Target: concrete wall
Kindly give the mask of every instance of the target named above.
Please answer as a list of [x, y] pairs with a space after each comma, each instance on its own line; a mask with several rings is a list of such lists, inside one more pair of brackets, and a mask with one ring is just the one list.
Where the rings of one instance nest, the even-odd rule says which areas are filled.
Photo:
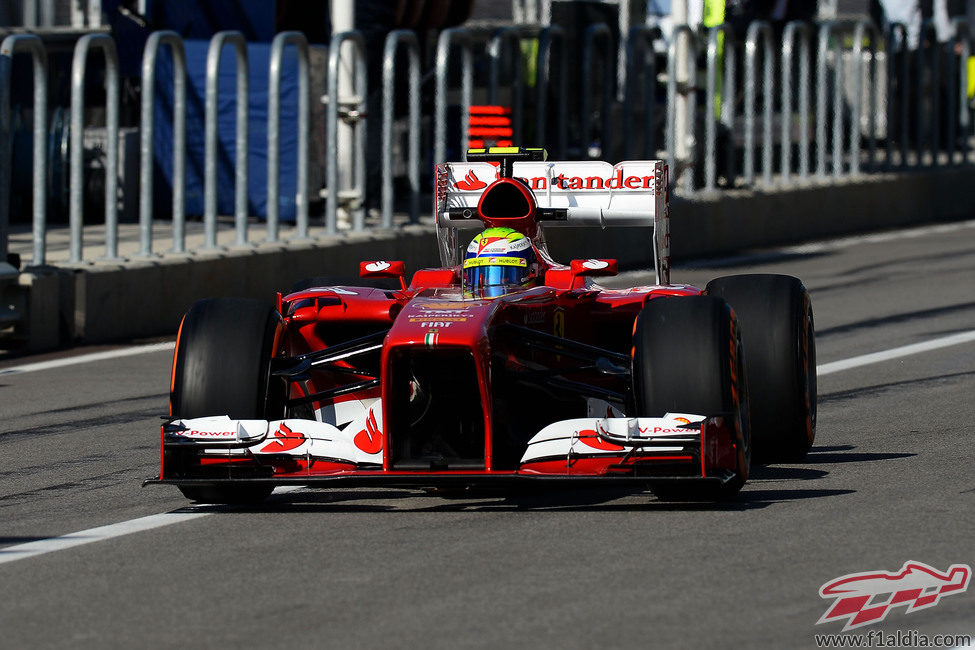
[[[405, 260], [408, 271], [440, 264], [433, 227], [412, 226], [396, 233], [351, 234], [300, 244], [261, 246], [253, 249], [200, 253], [182, 257], [114, 264], [101, 263], [78, 269], [53, 269], [22, 274], [20, 280], [30, 291], [29, 349], [39, 350], [72, 341], [91, 343], [175, 333], [181, 314], [197, 299], [212, 296], [243, 296], [273, 300], [276, 291], [286, 292], [300, 279], [321, 275], [333, 283], [358, 284], [358, 263], [364, 259]], [[943, 169], [874, 175], [862, 179], [782, 190], [723, 192], [710, 197], [676, 198], [671, 203], [672, 253], [675, 261], [729, 253], [746, 249], [928, 222], [970, 218], [975, 200], [975, 168]], [[563, 262], [580, 257], [617, 257], [623, 269], [651, 266], [650, 230], [629, 228], [610, 230], [565, 228], [545, 231], [553, 257]]]

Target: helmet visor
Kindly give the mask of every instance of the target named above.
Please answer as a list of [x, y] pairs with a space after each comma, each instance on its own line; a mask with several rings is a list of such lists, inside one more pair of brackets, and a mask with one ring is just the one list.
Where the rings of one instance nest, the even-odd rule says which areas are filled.
[[476, 266], [464, 270], [464, 282], [465, 288], [473, 290], [488, 287], [515, 285], [519, 285], [523, 282], [523, 278], [528, 274], [528, 268], [521, 266]]

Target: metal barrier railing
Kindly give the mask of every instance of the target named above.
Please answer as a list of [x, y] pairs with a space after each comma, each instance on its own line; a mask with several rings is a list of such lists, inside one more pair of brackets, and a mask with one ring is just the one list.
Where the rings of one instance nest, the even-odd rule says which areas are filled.
[[159, 49], [163, 45], [168, 45], [172, 53], [173, 65], [173, 179], [172, 202], [173, 253], [185, 252], [186, 138], [186, 57], [183, 41], [175, 31], [161, 31], [152, 33], [147, 41], [143, 55], [140, 139], [140, 256], [147, 257], [152, 255], [153, 199], [154, 178], [153, 161], [155, 129], [154, 110], [154, 94], [156, 67]]
[[242, 33], [235, 31], [222, 31], [212, 36], [208, 49], [206, 79], [205, 112], [205, 173], [204, 216], [206, 248], [212, 249], [217, 247], [218, 179], [218, 134], [217, 130], [219, 90], [219, 70], [224, 46], [229, 44], [234, 47], [236, 67], [236, 119], [235, 160], [235, 219], [236, 245], [243, 246], [247, 244], [247, 229], [248, 207], [247, 199], [248, 179], [248, 149], [249, 145], [248, 124], [249, 71], [246, 42]]
[[501, 83], [501, 65], [505, 51], [505, 45], [510, 45], [510, 72], [512, 104], [512, 136], [513, 142], [524, 142], [524, 70], [521, 49], [521, 35], [518, 29], [512, 27], [496, 30], [488, 43], [487, 52], [490, 61], [488, 91], [488, 104], [497, 106], [500, 102], [499, 95], [499, 87]]
[[869, 33], [870, 70], [869, 81], [867, 126], [870, 142], [867, 162], [869, 169], [873, 170], [876, 159], [876, 96], [877, 79], [876, 68], [878, 30], [870, 23], [864, 20], [856, 21], [853, 35], [852, 62], [853, 85], [850, 127], [850, 175], [858, 175], [860, 171], [863, 96], [863, 43], [865, 36]]
[[310, 71], [308, 41], [303, 33], [295, 31], [277, 33], [272, 43], [269, 67], [269, 85], [267, 131], [267, 206], [266, 210], [267, 240], [275, 243], [279, 238], [280, 192], [280, 173], [281, 81], [284, 50], [287, 45], [293, 45], [297, 53], [298, 77], [296, 207], [296, 236], [300, 239], [308, 238], [309, 217], [308, 138], [310, 119], [309, 88]]
[[[917, 114], [917, 152], [919, 165], [937, 167], [939, 163], [937, 154], [940, 123], [939, 98], [936, 90], [940, 85], [940, 59], [937, 46], [937, 30], [933, 20], [929, 19], [921, 23], [916, 59], [918, 101], [916, 106]], [[925, 157], [925, 147], [930, 155], [929, 159]]]
[[383, 63], [383, 112], [382, 135], [382, 227], [387, 228], [393, 227], [393, 201], [392, 133], [395, 108], [395, 78], [397, 54], [404, 47], [408, 57], [408, 155], [407, 170], [410, 187], [409, 216], [411, 224], [419, 221], [420, 169], [420, 68], [418, 40], [413, 32], [408, 30], [395, 30], [388, 35], [385, 43]]
[[[584, 32], [582, 56], [580, 114], [581, 138], [580, 149], [586, 158], [602, 158], [605, 151], [612, 150], [611, 106], [616, 70], [611, 32], [606, 24], [591, 24]], [[594, 146], [596, 140], [592, 133], [592, 98], [594, 93], [593, 82], [593, 61], [597, 51], [602, 58], [603, 66], [601, 82], [601, 124], [598, 148]], [[597, 48], [597, 42], [602, 46]]]
[[[69, 3], [57, 3], [53, 0], [21, 0], [23, 26], [28, 28], [49, 27], [99, 27], [102, 23], [102, 0], [74, 0]], [[65, 5], [68, 5], [68, 21], [64, 20]], [[60, 10], [61, 16], [54, 10], [61, 4]]]
[[[821, 179], [826, 177], [827, 160], [826, 85], [828, 70], [827, 54], [830, 50], [829, 39], [838, 28], [838, 24], [834, 22], [826, 22], [820, 26], [818, 36], [817, 61], [817, 74], [816, 78], [817, 90], [816, 125], [817, 155], [816, 175]], [[841, 176], [843, 168], [842, 160], [843, 122], [842, 99], [842, 55], [840, 41], [834, 38], [832, 50], [833, 54], [833, 96], [832, 169], [834, 179]]]
[[780, 169], [781, 182], [788, 183], [791, 172], [791, 163], [792, 141], [791, 134], [792, 120], [788, 119], [792, 114], [793, 85], [792, 80], [793, 66], [796, 62], [795, 53], [795, 40], [799, 38], [797, 115], [798, 121], [798, 153], [797, 170], [800, 181], [805, 182], [809, 177], [809, 159], [810, 149], [809, 134], [810, 112], [810, 85], [811, 31], [809, 25], [800, 21], [790, 21], [783, 30], [781, 57], [781, 109], [782, 113], [780, 150], [781, 154]]
[[636, 109], [638, 81], [642, 76], [643, 84], [643, 137], [644, 145], [641, 155], [648, 159], [656, 157], [655, 130], [653, 120], [656, 101], [657, 69], [653, 46], [653, 42], [660, 32], [644, 25], [639, 25], [631, 28], [627, 36], [625, 47], [627, 70], [624, 86], [623, 111], [623, 158], [631, 158], [634, 154], [634, 115]]
[[[709, 29], [706, 59], [704, 179], [704, 190], [709, 191], [716, 189], [717, 177], [717, 129], [719, 106], [720, 101], [720, 122], [726, 133], [732, 133], [735, 119], [735, 98], [737, 90], [735, 74], [736, 70], [734, 44], [734, 30], [730, 24], [725, 23]], [[734, 156], [725, 151], [725, 170], [728, 187], [734, 187]], [[724, 65], [720, 91], [718, 87], [718, 65], [722, 58]]]
[[25, 52], [31, 55], [33, 71], [33, 108], [34, 112], [32, 198], [33, 202], [32, 235], [33, 266], [43, 266], [46, 262], [46, 224], [47, 110], [48, 85], [47, 76], [47, 55], [42, 42], [37, 36], [23, 34], [7, 36], [0, 45], [0, 144], [0, 235], [0, 262], [6, 262], [9, 249], [9, 212], [11, 193], [11, 152], [12, 126], [11, 105], [13, 57], [18, 52]]
[[105, 202], [104, 211], [106, 239], [105, 244], [105, 257], [109, 260], [118, 259], [118, 158], [119, 94], [118, 57], [114, 40], [106, 34], [88, 34], [78, 40], [74, 52], [71, 77], [70, 146], [70, 262], [77, 263], [82, 262], [83, 232], [84, 217], [83, 213], [84, 87], [89, 49], [95, 48], [103, 51], [106, 62], [106, 127]]
[[[961, 163], [967, 162], [969, 145], [968, 140], [972, 123], [967, 95], [968, 81], [968, 62], [971, 55], [970, 28], [967, 21], [961, 18], [954, 18], [952, 22], [952, 36], [948, 43], [948, 77], [949, 81], [958, 76], [957, 83], [948, 83], [948, 158], [950, 166], [956, 164], [955, 156], [956, 146], [961, 145]], [[957, 109], [956, 119], [951, 119], [951, 113]], [[957, 140], [959, 129], [961, 133], [960, 144]], [[965, 33], [963, 38], [959, 36], [959, 32]]]
[[[334, 36], [328, 56], [326, 123], [325, 234], [335, 234], [340, 203], [352, 212], [354, 230], [365, 229], [365, 156], [377, 155], [382, 179], [382, 213], [369, 226], [394, 226], [393, 130], [396, 119], [407, 131], [406, 164], [397, 167], [408, 180], [409, 221], [418, 221], [426, 151], [439, 161], [456, 142], [465, 147], [476, 69], [487, 71], [485, 85], [475, 90], [492, 103], [511, 103], [515, 144], [547, 146], [553, 159], [568, 157], [568, 107], [580, 105], [584, 119], [571, 144], [581, 139], [583, 158], [588, 145], [599, 138], [603, 151], [613, 151], [611, 138], [621, 138], [622, 155], [658, 156], [656, 131], [663, 122], [672, 181], [680, 192], [717, 191], [720, 174], [727, 188], [831, 181], [881, 169], [969, 164], [973, 123], [967, 90], [967, 58], [972, 49], [967, 24], [956, 19], [948, 44], [934, 43], [927, 23], [919, 46], [912, 49], [900, 24], [881, 34], [868, 23], [786, 24], [779, 43], [767, 23], [753, 23], [742, 39], [726, 24], [707, 31], [706, 51], [695, 29], [681, 24], [663, 49], [656, 33], [641, 25], [630, 30], [622, 44], [626, 74], [617, 94], [612, 92], [618, 63], [609, 29], [592, 25], [580, 38], [579, 89], [568, 95], [567, 48], [576, 46], [558, 25], [538, 31], [518, 27], [489, 33], [458, 28], [442, 31], [437, 42], [431, 134], [425, 135], [421, 112], [421, 54], [415, 33], [402, 31], [389, 34], [383, 52], [382, 152], [365, 151], [366, 53], [362, 35], [351, 31]], [[142, 257], [153, 255], [153, 197], [154, 86], [159, 48], [169, 45], [173, 58], [173, 126], [172, 251], [186, 252], [186, 138], [186, 97], [188, 80], [182, 39], [170, 31], [150, 35], [143, 57], [140, 150], [139, 248], [123, 254]], [[82, 93], [88, 49], [103, 49], [106, 56], [106, 154], [105, 257], [117, 257], [118, 65], [110, 37], [94, 34], [79, 41], [72, 78], [70, 222], [67, 263], [85, 262], [82, 187], [83, 154]], [[237, 81], [234, 227], [237, 245], [248, 245], [248, 63], [246, 45], [239, 34], [222, 32], [210, 42], [207, 66], [203, 243], [192, 243], [191, 250], [217, 247], [217, 140], [218, 72], [224, 47], [235, 48]], [[268, 122], [267, 241], [281, 239], [280, 204], [282, 64], [287, 46], [297, 50], [299, 98], [295, 237], [309, 238], [308, 157], [310, 63], [305, 39], [287, 32], [273, 41], [269, 71]], [[29, 52], [34, 62], [33, 266], [47, 262], [47, 54], [39, 39], [20, 34], [4, 41], [0, 58], [0, 151], [9, 152], [13, 125], [10, 78], [13, 51]], [[11, 173], [9, 164], [0, 166], [0, 254], [9, 250]], [[351, 178], [339, 178], [339, 120], [355, 125], [355, 139], [342, 153], [352, 152]], [[658, 53], [666, 51], [666, 107], [659, 105]], [[355, 72], [349, 96], [339, 96], [339, 68]], [[405, 115], [396, 101], [397, 82], [405, 82], [409, 98]], [[459, 126], [448, 126], [447, 111], [449, 103], [458, 106]], [[620, 108], [623, 116], [619, 135], [610, 120]], [[598, 104], [602, 119], [594, 126], [590, 115]], [[707, 72], [700, 80], [696, 66], [679, 63], [702, 63]], [[742, 156], [742, 177], [735, 177], [735, 160]]]
[[[724, 23], [708, 30], [708, 44], [706, 57], [704, 113], [704, 190], [710, 191], [716, 188], [718, 177], [718, 153], [717, 149], [718, 129], [718, 112], [721, 117], [721, 125], [726, 133], [730, 134], [734, 130], [735, 114], [735, 97], [737, 90], [735, 83], [735, 72], [734, 29], [729, 23]], [[726, 179], [729, 187], [734, 186], [734, 157], [725, 146], [725, 169]], [[722, 76], [719, 91], [718, 74], [718, 64], [724, 59], [724, 72]]]
[[[563, 110], [549, 111], [549, 90], [551, 86], [551, 74], [553, 63], [556, 64], [559, 75], [556, 89], [555, 102], [558, 107], [566, 107], [567, 97], [566, 42], [565, 32], [557, 24], [544, 28], [539, 36], [537, 60], [537, 71], [535, 119], [535, 130], [536, 138], [547, 139], [549, 113], [553, 112], [556, 122], [554, 147], [549, 147], [550, 155], [556, 159], [565, 157], [567, 141], [567, 121]], [[553, 60], [552, 50], [557, 47], [559, 53], [557, 62]]]
[[[888, 28], [886, 36], [887, 73], [886, 116], [887, 135], [885, 169], [889, 171], [893, 168], [895, 138], [892, 136], [894, 118], [899, 112], [899, 144], [900, 166], [907, 166], [909, 139], [909, 129], [908, 112], [904, 109], [908, 106], [910, 82], [907, 35], [906, 26], [900, 23], [893, 23]], [[896, 55], [901, 64], [899, 76], [895, 74], [896, 63], [895, 58], [895, 45], [898, 46]], [[899, 102], [894, 99], [895, 77], [899, 87]]]
[[755, 122], [756, 100], [756, 53], [759, 36], [762, 40], [763, 63], [762, 86], [763, 91], [762, 142], [762, 181], [766, 186], [772, 183], [772, 154], [773, 150], [772, 133], [774, 90], [774, 53], [772, 47], [772, 28], [768, 22], [756, 21], [750, 24], [746, 37], [744, 74], [745, 96], [745, 134], [743, 173], [745, 182], [750, 185], [755, 182]]
[[[338, 209], [340, 201], [347, 203], [353, 216], [352, 230], [361, 231], [364, 227], [365, 171], [365, 104], [368, 93], [368, 83], [365, 59], [365, 44], [361, 32], [343, 32], [333, 36], [329, 49], [328, 72], [328, 101], [326, 109], [326, 139], [327, 143], [326, 170], [326, 201], [325, 234], [335, 234], [338, 230]], [[346, 122], [354, 125], [352, 187], [346, 191], [339, 188], [339, 131], [338, 124], [340, 113]], [[354, 97], [341, 97], [339, 93], [339, 82], [341, 55], [345, 43], [350, 44], [354, 53]]]
[[551, 10], [552, 0], [512, 0], [512, 11], [515, 21], [519, 23], [540, 23], [547, 26], [551, 23]]
[[447, 105], [449, 62], [449, 54], [454, 46], [461, 48], [461, 103], [460, 126], [460, 149], [465, 152], [469, 138], [470, 108], [472, 102], [473, 82], [472, 43], [469, 31], [458, 27], [444, 29], [438, 38], [436, 57], [436, 80], [434, 126], [435, 130], [434, 141], [434, 160], [441, 161], [446, 160], [447, 144]]
[[54, 23], [54, 0], [28, 0], [23, 5], [23, 22], [26, 27], [36, 28], [41, 26], [46, 27], [51, 27]]
[[[690, 191], [694, 189], [694, 181], [692, 172], [695, 164], [693, 149], [690, 145], [694, 139], [692, 133], [696, 111], [696, 65], [698, 48], [696, 32], [689, 25], [676, 25], [668, 49], [667, 118], [666, 126], [668, 159], [671, 183], [675, 186]], [[680, 71], [678, 52], [681, 45], [687, 48], [691, 54], [684, 63], [688, 70]], [[679, 103], [684, 105], [685, 110], [680, 110]]]

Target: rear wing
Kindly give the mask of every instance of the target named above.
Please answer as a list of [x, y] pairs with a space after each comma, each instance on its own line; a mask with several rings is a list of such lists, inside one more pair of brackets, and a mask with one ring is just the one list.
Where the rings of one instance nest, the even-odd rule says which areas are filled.
[[[512, 176], [522, 181], [532, 192], [538, 207], [538, 225], [545, 227], [564, 227], [597, 226], [601, 228], [635, 226], [652, 227], [653, 259], [657, 284], [670, 284], [669, 189], [667, 164], [662, 161], [624, 161], [615, 165], [599, 161], [515, 161], [512, 165]], [[444, 163], [437, 166], [436, 220], [445, 265], [453, 265], [452, 252], [456, 250], [456, 229], [483, 228], [476, 209], [483, 191], [501, 175], [498, 165], [487, 162]]]

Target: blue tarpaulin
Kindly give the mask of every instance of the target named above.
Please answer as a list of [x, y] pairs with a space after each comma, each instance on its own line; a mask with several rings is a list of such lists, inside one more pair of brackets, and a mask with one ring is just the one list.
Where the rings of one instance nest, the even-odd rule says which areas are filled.
[[[266, 217], [267, 189], [267, 135], [269, 43], [248, 43], [249, 73], [249, 95], [248, 210], [251, 215]], [[187, 40], [185, 44], [187, 61], [187, 152], [186, 215], [202, 215], [204, 207], [205, 98], [208, 40]], [[218, 128], [218, 213], [224, 215], [234, 215], [236, 140], [236, 60], [233, 46], [225, 46], [219, 71]], [[173, 174], [173, 134], [172, 121], [173, 91], [172, 58], [168, 47], [160, 48], [156, 72], [154, 149], [156, 169], [154, 199], [157, 212], [163, 214], [170, 211]], [[295, 220], [298, 82], [297, 57], [294, 48], [288, 47], [283, 58], [281, 86], [281, 115], [280, 214], [283, 221]]]
[[277, 3], [272, 0], [150, 0], [146, 6], [146, 14], [154, 30], [168, 29], [175, 31], [185, 39], [207, 39], [217, 32], [223, 30], [233, 30], [242, 32], [248, 42], [262, 41], [269, 42], [273, 39], [275, 32], [275, 16]]

